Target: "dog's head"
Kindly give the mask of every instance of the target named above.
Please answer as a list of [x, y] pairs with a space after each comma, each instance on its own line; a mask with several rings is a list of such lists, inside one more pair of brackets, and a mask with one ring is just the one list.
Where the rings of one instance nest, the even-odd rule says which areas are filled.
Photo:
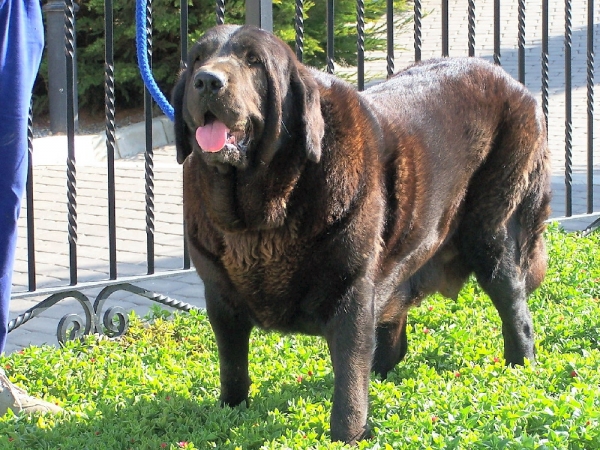
[[251, 164], [268, 165], [282, 144], [282, 133], [289, 133], [286, 124], [286, 120], [296, 120], [300, 124], [303, 148], [307, 159], [316, 162], [320, 159], [324, 124], [320, 109], [320, 99], [317, 85], [307, 69], [300, 63], [287, 45], [272, 34], [252, 26], [219, 26], [209, 30], [189, 52], [187, 69], [182, 72], [173, 92], [173, 102], [175, 113], [175, 131], [178, 163], [182, 163], [192, 151], [197, 151], [208, 164], [222, 167], [230, 165], [243, 170]]

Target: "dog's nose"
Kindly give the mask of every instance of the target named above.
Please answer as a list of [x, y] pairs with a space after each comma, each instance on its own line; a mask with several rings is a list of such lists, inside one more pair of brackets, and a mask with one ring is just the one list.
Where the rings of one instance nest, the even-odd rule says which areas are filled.
[[208, 71], [200, 71], [194, 75], [194, 85], [197, 90], [201, 93], [216, 93], [223, 88], [226, 84], [226, 79], [224, 74], [218, 72]]

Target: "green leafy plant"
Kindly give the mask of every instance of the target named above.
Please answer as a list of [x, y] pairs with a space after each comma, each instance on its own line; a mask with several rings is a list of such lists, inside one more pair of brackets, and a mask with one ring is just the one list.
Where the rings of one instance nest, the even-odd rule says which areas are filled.
[[158, 319], [162, 319], [165, 320], [171, 318], [173, 314], [171, 310], [164, 309], [159, 304], [153, 304], [147, 314], [142, 319], [147, 322], [151, 322]]
[[[250, 371], [253, 379], [249, 407], [219, 407], [219, 373], [216, 346], [205, 312], [177, 314], [170, 320], [156, 309], [149, 322], [132, 315], [128, 333], [118, 340], [100, 340], [92, 336], [66, 344], [64, 348], [30, 347], [0, 359], [0, 364], [15, 383], [64, 407], [68, 412], [61, 416], [15, 417], [12, 413], [0, 418], [0, 448], [15, 449], [181, 449], [304, 449], [346, 448], [340, 443], [331, 443], [328, 435], [333, 375], [326, 345], [321, 338], [254, 331], [251, 338]], [[361, 449], [600, 449], [600, 251], [600, 232], [587, 237], [565, 232], [553, 224], [546, 234], [550, 255], [547, 279], [530, 299], [537, 337], [537, 363], [511, 369], [503, 364], [500, 320], [489, 299], [473, 281], [463, 289], [456, 303], [435, 295], [409, 314], [409, 354], [385, 380], [372, 376], [370, 392], [373, 438], [357, 445]]]
[[[80, 108], [100, 112], [104, 109], [104, 71], [105, 51], [104, 0], [77, 1], [80, 7], [76, 20], [78, 99]], [[135, 41], [135, 0], [113, 0], [114, 25], [114, 67], [116, 104], [121, 108], [140, 107], [143, 103], [143, 85], [137, 64]], [[159, 87], [168, 95], [181, 68], [180, 31], [180, 0], [162, 0], [152, 2], [152, 71]], [[326, 3], [307, 0], [304, 5], [304, 62], [319, 67], [325, 66], [326, 38]], [[334, 9], [335, 25], [335, 60], [341, 64], [356, 64], [356, 2], [352, 0], [336, 0]], [[205, 31], [216, 24], [215, 0], [195, 0], [189, 2], [189, 44], [195, 42]], [[295, 44], [295, 31], [294, 24], [295, 0], [273, 0], [274, 32], [293, 48]], [[47, 91], [48, 75], [47, 63], [44, 58], [35, 89], [34, 112], [43, 113], [48, 107]], [[245, 2], [241, 0], [225, 1], [225, 23], [242, 24], [245, 19]], [[384, 14], [386, 1], [382, 0], [366, 0], [365, 5], [365, 22], [372, 26]], [[384, 41], [377, 27], [371, 27], [366, 49], [382, 48]], [[396, 0], [394, 4], [398, 13], [405, 9], [405, 0]]]

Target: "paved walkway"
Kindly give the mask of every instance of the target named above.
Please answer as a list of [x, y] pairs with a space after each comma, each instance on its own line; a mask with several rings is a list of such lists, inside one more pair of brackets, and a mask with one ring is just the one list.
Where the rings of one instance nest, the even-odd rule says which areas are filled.
[[[11, 303], [11, 317], [15, 317], [46, 298], [43, 290], [69, 285], [69, 253], [68, 248], [65, 155], [66, 137], [55, 137], [34, 140], [34, 180], [37, 293], [28, 293], [26, 223], [27, 209], [23, 211], [20, 224], [20, 236], [14, 281], [14, 297]], [[183, 238], [181, 204], [181, 168], [176, 162], [171, 133], [168, 122], [163, 120], [154, 127], [154, 142], [163, 145], [156, 149], [154, 162], [155, 270], [159, 275], [135, 282], [136, 286], [200, 307], [204, 307], [203, 286], [193, 271], [182, 271]], [[92, 302], [108, 277], [107, 174], [106, 163], [102, 161], [104, 136], [77, 136], [76, 141], [77, 163], [77, 244], [78, 282], [90, 287], [81, 290]], [[118, 277], [137, 277], [147, 273], [147, 242], [145, 211], [144, 156], [138, 153], [142, 142], [141, 125], [118, 130], [118, 157], [114, 168], [116, 174]], [[564, 13], [562, 7], [554, 7], [550, 13], [550, 67], [549, 138], [553, 159], [554, 217], [564, 216], [564, 113], [565, 109], [564, 76]], [[586, 1], [573, 2], [573, 145], [574, 149], [573, 214], [584, 213], [586, 208], [586, 60]], [[56, 331], [59, 320], [69, 313], [83, 314], [83, 309], [76, 300], [66, 299], [10, 333], [6, 352], [10, 353], [27, 345], [56, 344]], [[527, 0], [526, 5], [526, 86], [540, 96], [541, 0]], [[502, 2], [502, 66], [517, 77], [517, 2]], [[422, 58], [441, 56], [440, 1], [423, 0], [423, 37]], [[450, 56], [467, 55], [467, 0], [450, 0]], [[493, 54], [493, 0], [477, 1], [476, 55], [488, 59]], [[397, 70], [409, 64], [414, 58], [412, 24], [396, 33], [395, 41], [397, 45], [395, 64]], [[105, 306], [118, 305], [144, 316], [154, 303], [128, 292], [115, 292]], [[594, 185], [595, 211], [600, 211], [600, 106], [596, 99]], [[367, 66], [367, 78], [378, 79], [385, 76], [386, 68], [380, 54], [371, 54]], [[563, 222], [567, 229], [582, 229], [593, 220], [587, 218]], [[600, 48], [600, 9], [596, 9], [595, 28], [595, 49]], [[600, 78], [599, 58], [596, 58], [595, 78]], [[347, 69], [340, 68], [339, 72], [348, 73]]]

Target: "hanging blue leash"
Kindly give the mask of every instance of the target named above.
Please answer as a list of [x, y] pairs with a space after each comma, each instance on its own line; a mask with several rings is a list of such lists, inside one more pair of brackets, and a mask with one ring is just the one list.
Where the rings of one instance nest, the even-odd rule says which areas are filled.
[[147, 45], [146, 10], [146, 6], [147, 0], [136, 0], [136, 42], [138, 63], [141, 75], [145, 85], [152, 96], [161, 109], [170, 120], [174, 122], [174, 112], [173, 108], [156, 83], [151, 71], [148, 58]]

